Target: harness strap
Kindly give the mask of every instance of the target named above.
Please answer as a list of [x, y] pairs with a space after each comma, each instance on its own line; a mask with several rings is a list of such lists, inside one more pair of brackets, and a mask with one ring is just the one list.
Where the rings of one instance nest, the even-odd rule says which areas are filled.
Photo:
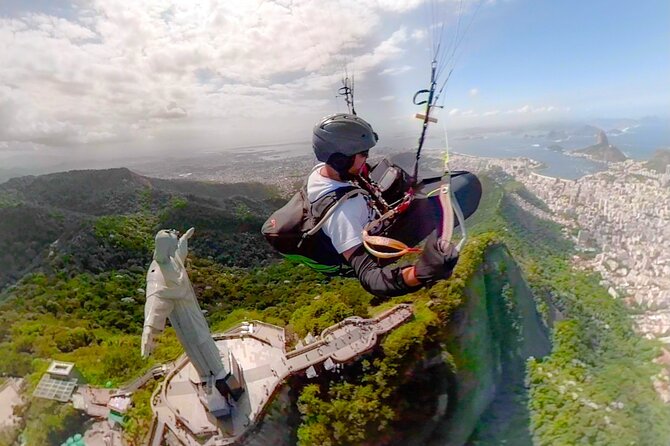
[[461, 239], [457, 245], [456, 250], [460, 252], [467, 239], [467, 233], [465, 223], [465, 219], [462, 210], [458, 201], [455, 197], [452, 189], [451, 194], [451, 205], [459, 223], [459, 226], [461, 230]]
[[453, 236], [453, 231], [455, 226], [454, 221], [454, 213], [459, 224], [461, 235], [461, 239], [456, 246], [456, 250], [460, 252], [467, 239], [467, 233], [465, 225], [465, 220], [459, 203], [454, 194], [451, 184], [451, 177], [449, 177], [449, 182], [439, 188], [428, 193], [427, 196], [432, 196], [439, 190], [439, 201], [443, 211], [442, 234], [440, 239], [442, 243], [449, 243]]
[[[454, 213], [459, 224], [461, 231], [461, 239], [455, 249], [460, 252], [467, 238], [465, 226], [465, 220], [462, 211], [451, 186], [451, 178], [449, 175], [447, 183], [429, 192], [426, 196], [429, 197], [439, 194], [439, 201], [443, 215], [440, 242], [446, 244], [450, 243], [453, 235], [454, 225]], [[371, 222], [365, 227], [362, 233], [363, 243], [367, 251], [371, 254], [377, 257], [386, 259], [400, 257], [409, 253], [420, 253], [423, 249], [410, 247], [401, 241], [382, 236], [372, 236], [368, 234], [373, 230], [378, 228], [382, 222], [393, 217], [399, 213], [396, 209], [391, 209], [378, 219]], [[391, 250], [396, 250], [390, 252], [377, 250], [375, 247], [381, 247]]]
[[[388, 211], [378, 219], [374, 220], [366, 225], [362, 232], [363, 244], [367, 251], [375, 257], [386, 259], [400, 257], [411, 252], [419, 253], [423, 251], [419, 248], [413, 248], [398, 240], [383, 236], [373, 236], [368, 233], [373, 230], [378, 230], [384, 221], [392, 218], [401, 212], [398, 208], [402, 208], [403, 212], [407, 208], [409, 203], [405, 206], [401, 205]], [[380, 251], [374, 248], [375, 246], [397, 251]]]
[[440, 241], [443, 244], [450, 243], [453, 234], [454, 224], [454, 214], [452, 208], [451, 180], [449, 176], [449, 180], [440, 188], [439, 200], [442, 210], [442, 223]]
[[317, 233], [325, 223], [327, 220], [335, 211], [340, 205], [348, 199], [356, 195], [366, 193], [363, 189], [353, 189], [340, 197], [327, 211], [320, 219], [318, 223], [309, 231], [305, 233], [303, 237], [311, 236]]

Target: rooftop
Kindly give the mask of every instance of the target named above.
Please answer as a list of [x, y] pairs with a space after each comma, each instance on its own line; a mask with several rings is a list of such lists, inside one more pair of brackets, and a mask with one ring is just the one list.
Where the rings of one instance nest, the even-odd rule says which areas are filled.
[[52, 361], [47, 371], [42, 377], [32, 396], [65, 402], [70, 400], [78, 381], [72, 372], [74, 368], [74, 363], [56, 361]]
[[66, 379], [54, 379], [49, 373], [45, 373], [42, 377], [37, 387], [33, 393], [33, 396], [48, 399], [64, 402], [68, 402], [70, 399], [77, 384], [76, 378]]
[[75, 364], [73, 363], [56, 361], [52, 361], [48, 369], [47, 368], [47, 373], [55, 377], [57, 376], [66, 377], [70, 377]]

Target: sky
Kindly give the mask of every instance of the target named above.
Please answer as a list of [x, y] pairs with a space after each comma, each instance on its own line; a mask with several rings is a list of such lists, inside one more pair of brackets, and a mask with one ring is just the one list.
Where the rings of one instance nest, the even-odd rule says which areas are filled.
[[483, 0], [273, 0], [134, 1], [128, 0], [0, 0], [0, 152], [44, 155], [59, 153], [135, 156], [147, 154], [173, 154], [223, 150], [241, 146], [310, 141], [312, 125], [326, 114], [347, 111], [343, 99], [335, 97], [345, 71], [354, 78], [356, 111], [373, 125], [382, 138], [417, 134], [421, 123], [412, 115], [423, 110], [411, 102], [415, 92], [429, 87], [430, 61], [440, 41], [441, 82], [453, 67], [440, 101], [445, 107], [434, 112], [450, 128], [529, 125], [542, 122], [583, 121], [599, 118], [633, 118], [670, 114], [670, 3], [666, 0], [617, 1]]

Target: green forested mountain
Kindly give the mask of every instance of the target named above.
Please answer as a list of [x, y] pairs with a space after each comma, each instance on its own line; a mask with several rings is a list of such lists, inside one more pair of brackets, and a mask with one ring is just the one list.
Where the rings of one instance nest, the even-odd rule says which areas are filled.
[[[213, 330], [218, 332], [247, 317], [284, 326], [293, 342], [351, 315], [369, 317], [399, 302], [415, 304], [415, 318], [384, 338], [378, 348], [337, 375], [324, 373], [312, 383], [298, 377], [290, 382], [295, 423], [286, 427], [292, 441], [301, 445], [508, 444], [664, 445], [670, 437], [670, 414], [649, 384], [659, 367], [652, 362], [658, 346], [635, 335], [624, 306], [597, 286], [597, 278], [570, 268], [571, 246], [554, 223], [540, 220], [516, 206], [511, 193], [539, 205], [528, 191], [509, 181], [504, 188], [484, 177], [484, 195], [479, 211], [468, 221], [471, 237], [452, 278], [426, 290], [379, 304], [354, 279], [326, 278], [305, 267], [276, 259], [257, 234], [262, 221], [279, 203], [265, 186], [193, 184], [152, 180], [123, 169], [104, 171], [66, 174], [15, 180], [2, 185], [2, 216], [13, 215], [13, 226], [1, 220], [18, 238], [2, 242], [16, 253], [13, 276], [4, 276], [5, 289], [0, 296], [0, 375], [27, 376], [30, 391], [51, 359], [74, 361], [88, 384], [119, 386], [158, 363], [172, 360], [182, 352], [170, 328], [161, 338], [154, 357], [145, 361], [138, 355], [143, 317], [145, 275], [156, 229], [197, 227], [187, 267], [197, 295]], [[26, 442], [31, 445], [57, 445], [82, 426], [77, 413], [60, 404], [35, 400], [24, 410]], [[125, 437], [130, 444], [142, 444], [149, 422], [150, 386], [136, 393]], [[75, 187], [81, 203], [66, 199], [52, 191], [66, 192]], [[106, 194], [124, 198], [105, 200]], [[91, 202], [90, 211], [81, 202]]]
[[199, 237], [194, 242], [196, 251], [200, 250], [203, 257], [211, 257], [226, 265], [250, 266], [272, 256], [272, 252], [261, 242], [257, 227], [276, 205], [275, 192], [267, 186], [259, 184], [216, 184], [152, 179], [138, 175], [125, 168], [104, 170], [85, 170], [17, 178], [0, 185], [0, 230], [5, 235], [0, 240], [0, 289], [32, 271], [67, 271], [100, 273], [107, 270], [144, 267], [148, 258], [146, 235], [164, 227], [186, 230], [190, 225], [198, 227]]

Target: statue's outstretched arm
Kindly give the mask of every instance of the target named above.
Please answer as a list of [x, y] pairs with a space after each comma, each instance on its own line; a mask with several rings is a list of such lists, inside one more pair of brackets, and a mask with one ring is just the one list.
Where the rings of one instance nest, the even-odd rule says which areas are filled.
[[179, 240], [177, 249], [176, 254], [179, 258], [184, 265], [185, 263], [188, 252], [188, 240], [193, 234], [195, 229], [192, 227], [184, 234], [183, 234]]

